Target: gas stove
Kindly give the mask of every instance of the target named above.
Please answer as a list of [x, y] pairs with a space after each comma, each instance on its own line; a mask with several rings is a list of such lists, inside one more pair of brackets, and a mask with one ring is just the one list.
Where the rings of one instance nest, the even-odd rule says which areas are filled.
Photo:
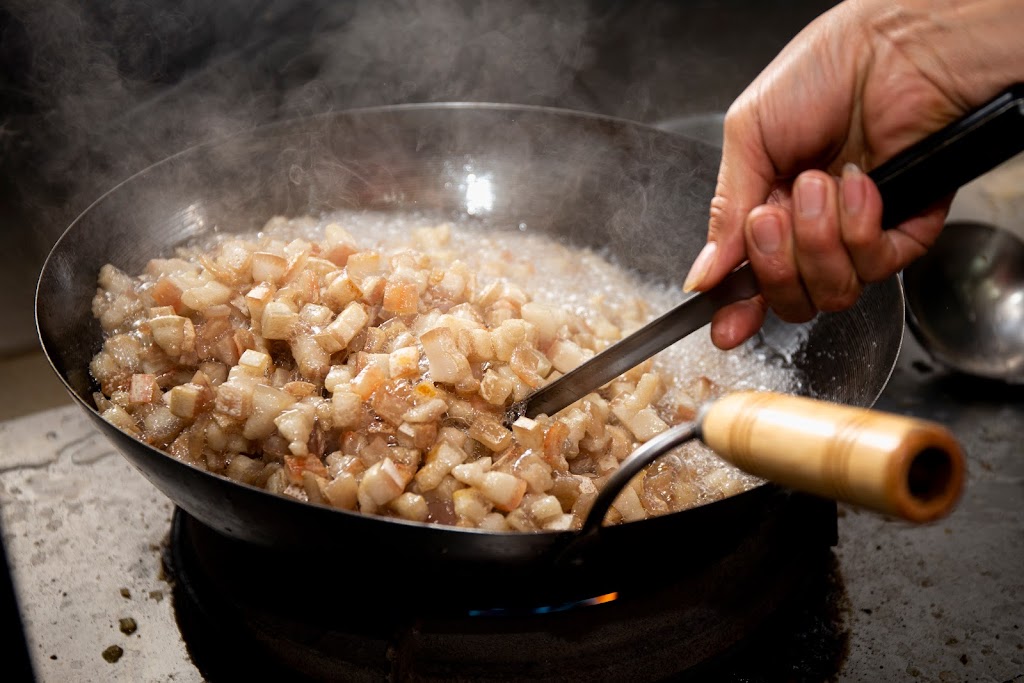
[[[534, 612], [469, 609], [458, 615], [367, 607], [362, 598], [324, 600], [322, 595], [344, 590], [344, 574], [332, 567], [282, 567], [280, 558], [253, 558], [179, 512], [117, 454], [75, 405], [0, 424], [0, 510], [28, 645], [38, 680], [231, 681], [241, 672], [282, 672], [280, 679], [333, 680], [574, 680], [877, 681], [881, 680], [1004, 681], [1024, 677], [1024, 513], [1020, 486], [1024, 473], [1020, 434], [1024, 419], [1023, 390], [946, 374], [907, 336], [896, 371], [877, 407], [945, 422], [959, 435], [969, 455], [969, 479], [961, 506], [947, 519], [921, 528], [839, 506], [835, 548], [826, 523], [810, 542], [756, 546], [770, 555], [764, 577], [718, 565], [702, 578], [672, 579], [673, 567], [652, 567], [652, 584]], [[734, 580], [737, 600], [694, 608], [693, 599], [714, 584], [723, 596]], [[282, 595], [319, 615], [313, 622], [280, 610]], [[771, 596], [750, 591], [761, 585], [797, 587]], [[252, 577], [266, 576], [264, 596], [254, 588]], [[224, 581], [233, 570], [249, 578], [241, 582]], [[228, 573], [209, 572], [212, 556]], [[716, 634], [695, 627], [716, 624]], [[719, 580], [698, 588], [709, 575]]]

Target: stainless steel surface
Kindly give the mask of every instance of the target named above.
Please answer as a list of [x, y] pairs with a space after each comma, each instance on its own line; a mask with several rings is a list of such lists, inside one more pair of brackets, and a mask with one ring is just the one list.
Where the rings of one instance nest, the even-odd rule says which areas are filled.
[[540, 414], [553, 415], [588, 394], [597, 390], [618, 376], [711, 322], [714, 313], [725, 305], [755, 296], [760, 291], [750, 265], [744, 265], [730, 274], [720, 284], [705, 292], [694, 294], [670, 310], [551, 383], [533, 393], [511, 407], [506, 421], [510, 423], [522, 415], [532, 418]]
[[979, 376], [1019, 383], [1024, 382], [1024, 241], [1008, 231], [986, 224], [973, 221], [949, 222], [928, 253], [905, 269], [903, 279], [906, 291], [909, 323], [916, 337], [935, 360], [955, 370]]

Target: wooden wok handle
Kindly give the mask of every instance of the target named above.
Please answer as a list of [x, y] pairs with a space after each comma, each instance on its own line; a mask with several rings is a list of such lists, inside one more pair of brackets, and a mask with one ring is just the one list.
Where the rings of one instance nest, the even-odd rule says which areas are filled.
[[928, 522], [949, 514], [962, 491], [965, 469], [963, 451], [950, 431], [939, 424], [907, 417], [770, 392], [737, 392], [712, 403], [702, 415], [701, 438], [715, 452], [744, 471], [794, 489], [831, 498], [915, 522]]

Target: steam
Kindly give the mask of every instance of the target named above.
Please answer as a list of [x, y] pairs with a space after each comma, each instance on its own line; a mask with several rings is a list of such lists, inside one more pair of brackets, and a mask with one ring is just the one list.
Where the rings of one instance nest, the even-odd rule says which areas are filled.
[[[46, 211], [44, 230], [51, 238], [94, 198], [128, 176], [186, 147], [271, 121], [345, 108], [425, 101], [503, 101], [594, 108], [576, 90], [578, 75], [593, 65], [594, 51], [590, 30], [603, 17], [582, 3], [434, 0], [361, 2], [253, 2], [249, 0], [172, 3], [84, 3], [72, 0], [15, 0], [8, 10], [25, 27], [33, 52], [29, 75], [37, 108], [46, 111], [42, 126], [31, 132], [35, 148], [43, 152], [35, 173], [21, 184], [29, 202]], [[60, 196], [59, 206], [46, 206]]]
[[786, 12], [729, 3], [603, 2], [576, 0], [381, 0], [350, 2], [323, 0], [195, 0], [137, 2], [133, 0], [7, 0], [7, 10], [25, 31], [31, 51], [27, 77], [36, 108], [45, 113], [40, 125], [27, 132], [38, 155], [35, 171], [21, 185], [35, 204], [52, 204], [42, 226], [50, 237], [97, 196], [131, 174], [188, 146], [267, 122], [352, 107], [431, 101], [495, 101], [560, 106], [643, 120], [722, 108], [792, 34], [826, 2], [764, 2], [786, 6]]
[[[647, 121], [723, 109], [793, 33], [830, 2], [771, 0], [761, 3], [565, 0], [16, 0], [8, 0], [0, 11], [2, 48], [15, 36], [24, 53], [13, 65], [34, 114], [12, 135], [0, 120], [0, 146], [21, 214], [14, 244], [32, 242], [27, 259], [38, 264], [64, 228], [95, 199], [131, 175], [185, 148], [269, 122], [347, 108], [412, 102], [479, 101], [550, 105]], [[34, 272], [9, 276], [27, 305]]]

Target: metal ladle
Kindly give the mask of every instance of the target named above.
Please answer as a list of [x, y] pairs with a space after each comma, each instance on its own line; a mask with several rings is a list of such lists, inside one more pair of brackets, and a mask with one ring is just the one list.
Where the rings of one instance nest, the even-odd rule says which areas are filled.
[[916, 338], [936, 361], [952, 369], [973, 375], [1024, 384], [1024, 243], [1014, 234], [987, 224], [967, 221], [947, 224], [934, 246], [922, 257], [904, 270], [903, 280], [908, 310], [908, 323]]

